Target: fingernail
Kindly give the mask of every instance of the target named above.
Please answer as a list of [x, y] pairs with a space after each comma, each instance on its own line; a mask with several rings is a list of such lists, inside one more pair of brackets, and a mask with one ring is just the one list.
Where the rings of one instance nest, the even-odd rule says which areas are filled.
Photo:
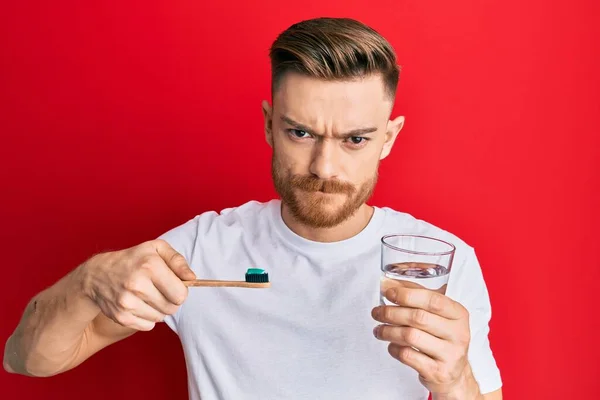
[[386, 292], [386, 296], [390, 301], [394, 302], [396, 301], [397, 293], [396, 289], [390, 289]]
[[379, 326], [376, 326], [373, 330], [373, 334], [377, 339], [378, 335], [378, 330]]
[[376, 319], [377, 318], [379, 317], [380, 311], [380, 307], [375, 307], [372, 311], [372, 317]]

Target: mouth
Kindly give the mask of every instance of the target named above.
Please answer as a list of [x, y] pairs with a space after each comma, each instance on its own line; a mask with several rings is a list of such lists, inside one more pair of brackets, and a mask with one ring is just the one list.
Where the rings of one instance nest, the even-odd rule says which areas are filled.
[[322, 186], [323, 187], [318, 188], [296, 187], [296, 189], [303, 193], [319, 195], [343, 195], [348, 193], [342, 191], [336, 190], [332, 190], [331, 188], [327, 188]]
[[311, 193], [322, 196], [328, 196], [341, 195], [344, 193], [328, 191], [320, 190], [316, 190], [318, 191], [312, 191]]
[[326, 191], [325, 191], [322, 189], [315, 190], [313, 189], [309, 190], [304, 188], [298, 188], [299, 191], [304, 194], [309, 195], [323, 196], [328, 195], [336, 194], [337, 193]]

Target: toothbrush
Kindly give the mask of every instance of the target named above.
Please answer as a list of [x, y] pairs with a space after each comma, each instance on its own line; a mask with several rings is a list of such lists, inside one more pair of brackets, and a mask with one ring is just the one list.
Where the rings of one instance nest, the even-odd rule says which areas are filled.
[[208, 280], [199, 279], [184, 281], [182, 282], [188, 287], [230, 287], [253, 288], [267, 288], [271, 286], [268, 275], [264, 270], [256, 268], [249, 268], [245, 275], [245, 281]]

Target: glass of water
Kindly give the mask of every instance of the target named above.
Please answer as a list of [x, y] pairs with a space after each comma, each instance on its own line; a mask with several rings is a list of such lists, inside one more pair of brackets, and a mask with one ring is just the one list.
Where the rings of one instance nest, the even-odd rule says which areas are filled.
[[399, 286], [413, 288], [424, 288], [445, 294], [455, 252], [455, 245], [437, 238], [415, 235], [394, 234], [381, 237], [381, 269], [380, 300], [381, 304], [392, 305], [385, 297], [385, 293], [390, 287]]

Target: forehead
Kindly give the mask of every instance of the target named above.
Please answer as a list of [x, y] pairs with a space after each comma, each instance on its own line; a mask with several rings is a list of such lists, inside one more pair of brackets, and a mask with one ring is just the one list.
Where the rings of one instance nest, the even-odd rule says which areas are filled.
[[348, 81], [327, 81], [295, 73], [288, 73], [281, 80], [274, 94], [273, 100], [275, 113], [284, 115], [302, 123], [317, 127], [332, 127], [339, 130], [359, 128], [365, 125], [372, 125], [388, 121], [392, 101], [387, 94], [381, 76], [376, 75]]

